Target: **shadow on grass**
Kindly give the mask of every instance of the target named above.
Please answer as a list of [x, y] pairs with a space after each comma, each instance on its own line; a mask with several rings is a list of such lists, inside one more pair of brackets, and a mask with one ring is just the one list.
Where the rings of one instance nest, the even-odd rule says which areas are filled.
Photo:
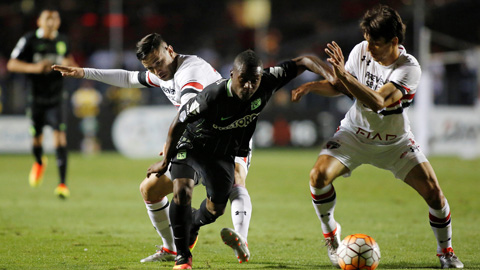
[[[239, 269], [300, 269], [338, 269], [331, 265], [319, 264], [310, 264], [288, 263], [262, 262], [249, 262], [242, 265]], [[407, 264], [400, 262], [398, 263], [392, 263], [380, 264], [378, 268], [379, 270], [384, 269], [412, 269], [410, 270], [417, 269], [439, 269], [439, 265], [424, 265], [412, 263]]]

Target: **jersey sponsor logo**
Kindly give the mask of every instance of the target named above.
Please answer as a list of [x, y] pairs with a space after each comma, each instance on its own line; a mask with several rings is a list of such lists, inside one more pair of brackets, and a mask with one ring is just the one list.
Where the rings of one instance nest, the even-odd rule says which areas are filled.
[[185, 150], [182, 150], [178, 152], [177, 155], [177, 159], [180, 160], [186, 159], [187, 153]]
[[366, 82], [365, 80], [365, 85], [374, 90], [376, 90], [385, 84], [389, 82], [388, 81], [384, 81], [382, 77], [371, 73], [367, 71], [365, 74]]
[[397, 135], [391, 134], [385, 134], [382, 138], [382, 135], [381, 134], [377, 132], [377, 133], [370, 132], [361, 128], [358, 128], [355, 134], [359, 135], [371, 140], [388, 141], [393, 140], [397, 138]]
[[254, 114], [244, 116], [244, 117], [235, 121], [227, 126], [223, 127], [213, 124], [213, 128], [220, 130], [228, 130], [232, 129], [245, 127], [247, 126], [254, 121], [259, 114], [260, 113], [252, 113]]
[[251, 105], [251, 109], [252, 111], [259, 107], [261, 104], [261, 98], [258, 98], [252, 102]]

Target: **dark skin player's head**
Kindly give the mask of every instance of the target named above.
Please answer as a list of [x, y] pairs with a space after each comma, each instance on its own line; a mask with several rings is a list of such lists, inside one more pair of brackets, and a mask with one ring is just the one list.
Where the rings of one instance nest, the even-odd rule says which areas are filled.
[[248, 50], [241, 53], [235, 58], [231, 72], [231, 77], [232, 81], [231, 88], [234, 93], [240, 100], [245, 101], [249, 100], [257, 90], [260, 84], [263, 70], [263, 64], [259, 57], [252, 50]]

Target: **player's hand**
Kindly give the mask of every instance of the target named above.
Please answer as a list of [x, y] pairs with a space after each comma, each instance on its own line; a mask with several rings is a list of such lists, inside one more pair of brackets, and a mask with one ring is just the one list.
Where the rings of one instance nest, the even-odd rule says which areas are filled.
[[335, 75], [340, 78], [342, 78], [346, 76], [346, 72], [344, 64], [344, 57], [341, 49], [339, 45], [334, 41], [331, 42], [333, 43], [328, 43], [326, 48], [325, 51], [330, 58], [327, 59], [328, 62], [331, 63], [334, 69]]
[[157, 162], [150, 166], [147, 170], [147, 178], [150, 177], [151, 174], [156, 174], [157, 177], [159, 177], [164, 174], [167, 170], [169, 163], [166, 159], [162, 159], [164, 160]]
[[310, 90], [307, 86], [307, 84], [304, 84], [293, 90], [291, 94], [292, 94], [291, 98], [292, 102], [298, 102], [302, 97], [310, 92]]
[[61, 72], [62, 76], [68, 77], [79, 78], [84, 78], [85, 74], [83, 68], [78, 67], [74, 67], [59, 65], [53, 65], [52, 68], [53, 70]]
[[43, 61], [38, 62], [34, 64], [35, 66], [36, 72], [34, 73], [42, 74], [46, 74], [52, 72], [52, 67], [51, 69], [52, 62], [47, 60], [43, 60]]

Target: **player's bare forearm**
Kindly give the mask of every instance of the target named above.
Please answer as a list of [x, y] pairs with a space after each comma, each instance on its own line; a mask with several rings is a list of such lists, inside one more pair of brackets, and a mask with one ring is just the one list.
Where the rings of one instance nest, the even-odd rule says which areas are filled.
[[10, 59], [7, 64], [7, 70], [10, 72], [21, 73], [38, 74], [47, 73], [51, 71], [50, 66], [50, 62], [46, 61], [47, 60], [36, 63], [31, 63], [16, 59]]
[[319, 58], [315, 56], [301, 56], [303, 57], [298, 57], [294, 59], [293, 59], [297, 64], [299, 68], [299, 70], [298, 74], [302, 73], [305, 69], [315, 73], [321, 76], [330, 82], [334, 82], [336, 78], [333, 69], [324, 61]]
[[368, 87], [362, 84], [353, 76], [347, 73], [344, 77], [339, 77], [339, 79], [345, 88], [356, 98], [363, 103], [368, 107], [374, 111], [380, 110], [386, 107], [385, 104], [385, 99], [380, 94]]
[[169, 129], [164, 149], [164, 155], [165, 159], [170, 160], [175, 155], [176, 151], [176, 146], [180, 138], [185, 130], [186, 129], [187, 123], [179, 121], [179, 114], [178, 112], [172, 123]]
[[292, 101], [295, 102], [299, 101], [303, 96], [311, 92], [315, 94], [329, 97], [333, 97], [338, 96], [342, 94], [342, 92], [338, 91], [336, 87], [335, 88], [333, 84], [326, 80], [323, 80], [319, 81], [315, 81], [306, 83], [300, 86], [292, 91]]

